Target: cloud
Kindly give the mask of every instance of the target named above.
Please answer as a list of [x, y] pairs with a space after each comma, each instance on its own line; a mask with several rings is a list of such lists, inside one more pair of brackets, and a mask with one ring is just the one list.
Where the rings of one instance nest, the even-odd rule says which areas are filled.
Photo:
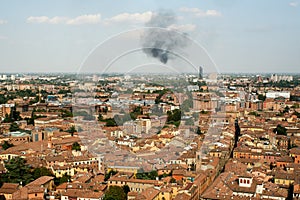
[[105, 24], [116, 23], [124, 23], [122, 22], [131, 23], [145, 23], [151, 19], [152, 13], [151, 11], [146, 11], [148, 12], [138, 13], [122, 13], [117, 15], [110, 18], [105, 19]]
[[178, 10], [181, 12], [190, 13], [197, 17], [218, 17], [222, 15], [221, 12], [220, 12], [216, 10], [207, 10], [205, 11], [198, 8], [193, 8], [183, 7]]
[[96, 24], [100, 23], [101, 19], [101, 15], [99, 14], [91, 15], [91, 14], [89, 15], [82, 15], [77, 17], [73, 19], [68, 20], [67, 23], [68, 24], [72, 25], [89, 24]]
[[26, 22], [29, 23], [36, 23], [40, 24], [44, 23], [49, 24], [65, 24], [72, 25], [91, 24], [95, 24], [100, 23], [101, 19], [101, 15], [99, 14], [90, 14], [88, 15], [84, 15], [78, 16], [74, 18], [70, 18], [61, 16], [57, 16], [50, 18], [46, 16], [31, 16], [26, 19]]
[[1, 19], [0, 20], [0, 25], [5, 24], [9, 23], [8, 22], [8, 21]]
[[28, 22], [26, 23], [37, 23], [42, 24], [40, 23], [56, 24], [60, 24], [67, 23], [65, 22], [69, 19], [65, 17], [61, 17], [55, 16], [57, 17], [50, 18], [46, 16], [31, 16], [29, 17], [28, 17], [26, 21]]
[[167, 28], [172, 29], [184, 32], [191, 32], [195, 30], [196, 29], [196, 25], [194, 24], [185, 24], [181, 25], [173, 24], [171, 25]]
[[289, 5], [293, 7], [297, 7], [298, 6], [298, 2], [290, 2]]
[[4, 40], [8, 39], [8, 37], [1, 35], [0, 36], [0, 40]]

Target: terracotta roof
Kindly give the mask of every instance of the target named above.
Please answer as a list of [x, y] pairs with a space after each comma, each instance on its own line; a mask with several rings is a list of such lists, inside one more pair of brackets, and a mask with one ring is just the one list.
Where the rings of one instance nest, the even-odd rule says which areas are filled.
[[[44, 188], [33, 186], [29, 186], [31, 187], [25, 187], [21, 188], [15, 192], [14, 193], [13, 192], [12, 199], [17, 200], [24, 200], [22, 199], [27, 200], [28, 198], [28, 194], [37, 193], [44, 193]], [[43, 199], [42, 197], [41, 200]]]
[[98, 199], [102, 197], [104, 193], [102, 192], [96, 192], [89, 190], [82, 190], [71, 189], [67, 190], [68, 191], [62, 193], [62, 196], [74, 197], [85, 198], [93, 198]]
[[145, 196], [137, 192], [129, 192], [128, 195], [128, 199], [135, 200], [147, 200]]
[[174, 199], [175, 200], [186, 200], [190, 199], [190, 195], [189, 195], [185, 193], [179, 193], [179, 195], [178, 193]]
[[47, 146], [47, 141], [37, 141], [39, 142], [34, 142], [19, 144], [21, 145], [14, 146], [2, 152], [2, 154], [6, 154], [19, 153], [22, 151], [28, 151], [30, 149], [34, 151], [41, 151], [44, 147], [44, 150]]
[[154, 197], [157, 197], [160, 192], [160, 191], [154, 188], [148, 188], [144, 190], [141, 194], [146, 197], [146, 200], [152, 200], [156, 198]]
[[294, 180], [295, 176], [295, 174], [293, 173], [288, 173], [281, 170], [280, 171], [276, 171], [275, 174], [274, 178], [277, 179], [292, 180]]
[[277, 161], [278, 162], [284, 162], [293, 163], [293, 161], [292, 157], [288, 156], [284, 156], [280, 157]]
[[218, 195], [222, 194], [228, 196], [232, 196], [233, 194], [232, 188], [227, 185], [229, 184], [237, 179], [237, 176], [235, 175], [231, 172], [225, 172], [221, 174], [216, 178], [216, 179], [202, 195], [204, 198], [216, 199]]
[[11, 194], [18, 190], [19, 184], [13, 183], [3, 183], [2, 187], [0, 189], [0, 194]]
[[246, 171], [247, 169], [247, 165], [242, 163], [237, 160], [230, 159], [230, 161], [229, 159], [225, 166], [225, 172], [230, 172], [230, 171], [236, 174], [240, 174]]
[[290, 149], [290, 154], [293, 154], [300, 155], [300, 148], [296, 147], [298, 148], [294, 148]]
[[184, 175], [185, 174], [185, 170], [181, 169], [175, 169], [174, 171], [173, 169], [172, 175]]
[[26, 186], [40, 186], [45, 184], [54, 179], [54, 177], [50, 176], [43, 176], [27, 184]]
[[154, 180], [149, 180], [135, 179], [131, 178], [133, 179], [129, 179], [125, 177], [112, 177], [107, 181], [123, 181], [137, 183], [152, 184], [153, 184], [153, 185], [158, 183], [158, 181]]

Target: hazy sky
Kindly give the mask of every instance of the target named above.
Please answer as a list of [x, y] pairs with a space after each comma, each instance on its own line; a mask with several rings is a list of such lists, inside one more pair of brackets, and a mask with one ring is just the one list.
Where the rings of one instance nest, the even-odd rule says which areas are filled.
[[[204, 47], [216, 64], [221, 72], [299, 72], [300, 58], [300, 0], [291, 1], [279, 0], [183, 0], [109, 0], [105, 1], [99, 0], [18, 0], [0, 0], [0, 73], [13, 72], [76, 72], [84, 60], [97, 45], [112, 36], [121, 32], [145, 26], [146, 22], [151, 18], [152, 13], [162, 9], [167, 9], [174, 12], [178, 20], [171, 27], [186, 33]], [[114, 52], [114, 47], [106, 50]]]

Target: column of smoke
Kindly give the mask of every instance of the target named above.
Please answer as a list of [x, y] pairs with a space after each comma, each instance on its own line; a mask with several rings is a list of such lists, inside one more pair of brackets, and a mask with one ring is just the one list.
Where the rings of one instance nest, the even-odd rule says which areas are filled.
[[161, 11], [153, 14], [150, 20], [146, 25], [147, 27], [151, 27], [150, 29], [146, 29], [141, 39], [142, 39], [143, 51], [149, 56], [156, 58], [161, 62], [165, 64], [167, 63], [169, 59], [174, 58], [171, 52], [177, 52], [175, 51], [182, 48], [187, 45], [187, 39], [183, 34], [179, 34], [169, 27], [175, 24], [177, 20], [174, 13], [166, 11]]

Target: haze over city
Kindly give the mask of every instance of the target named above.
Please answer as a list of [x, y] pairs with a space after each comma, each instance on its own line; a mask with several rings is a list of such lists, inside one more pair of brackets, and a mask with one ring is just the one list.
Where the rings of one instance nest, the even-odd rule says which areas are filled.
[[[300, 1], [257, 1], [238, 1], [234, 0], [222, 1], [171, 1], [137, 1], [133, 0], [117, 1], [98, 1], [94, 0], [84, 1], [72, 0], [58, 1], [13, 1], [1, 1], [0, 14], [0, 73], [43, 72], [76, 72], [93, 49], [102, 42], [113, 36], [125, 31], [145, 27], [154, 14], [164, 9], [174, 14], [176, 20], [167, 27], [185, 33], [205, 49], [216, 64], [219, 72], [232, 72], [237, 73], [241, 72], [260, 73], [268, 72], [287, 73], [298, 73], [300, 59], [299, 55], [300, 49], [300, 41], [299, 37], [300, 27]], [[131, 61], [129, 56], [126, 61], [127, 65], [121, 67], [130, 69]], [[149, 63], [151, 59], [141, 54], [140, 58]], [[117, 46], [105, 49], [107, 52], [114, 51]]]
[[269, 200], [300, 200], [300, 75], [299, 71], [300, 57], [300, 0], [243, 0], [169, 0], [116, 0], [112, 1], [90, 0], [52, 0], [34, 1], [0, 0], [0, 200], [221, 200]]

